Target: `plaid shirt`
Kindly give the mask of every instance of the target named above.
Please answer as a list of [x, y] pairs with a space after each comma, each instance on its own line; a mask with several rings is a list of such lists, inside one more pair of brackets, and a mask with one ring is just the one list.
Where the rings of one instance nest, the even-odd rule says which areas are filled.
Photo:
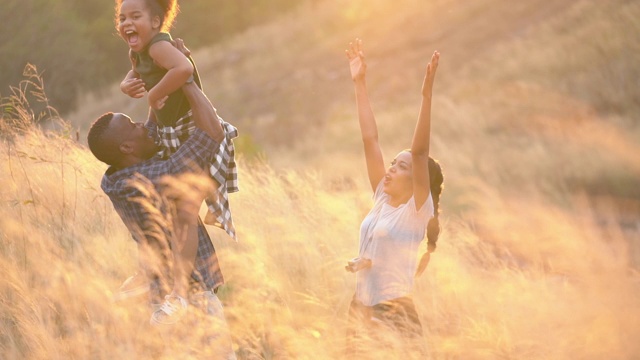
[[[229, 205], [228, 194], [239, 191], [237, 175], [237, 168], [235, 160], [235, 148], [232, 140], [238, 136], [238, 132], [235, 127], [218, 117], [224, 130], [225, 136], [219, 145], [212, 160], [209, 165], [209, 173], [218, 185], [215, 196], [205, 199], [209, 211], [204, 220], [206, 224], [217, 226], [225, 230], [230, 237], [237, 239]], [[156, 139], [162, 150], [157, 154], [162, 158], [167, 158], [178, 150], [181, 146], [190, 136], [196, 128], [191, 118], [191, 110], [189, 113], [178, 120], [174, 127], [169, 126], [157, 127], [156, 134]]]
[[[156, 156], [140, 163], [120, 170], [109, 168], [103, 177], [101, 187], [110, 199], [115, 209], [137, 242], [151, 247], [162, 262], [172, 258], [168, 240], [172, 236], [171, 215], [169, 209], [170, 204], [155, 190], [164, 175], [177, 175], [189, 172], [193, 172], [194, 168], [207, 169], [220, 145], [200, 129], [195, 129], [192, 136], [168, 159], [163, 160]], [[199, 220], [198, 233], [199, 240], [194, 271], [191, 278], [207, 289], [212, 290], [224, 283], [213, 244], [203, 224]], [[159, 270], [146, 268], [151, 271], [152, 282], [151, 287], [153, 295], [167, 291], [162, 279], [168, 269]]]

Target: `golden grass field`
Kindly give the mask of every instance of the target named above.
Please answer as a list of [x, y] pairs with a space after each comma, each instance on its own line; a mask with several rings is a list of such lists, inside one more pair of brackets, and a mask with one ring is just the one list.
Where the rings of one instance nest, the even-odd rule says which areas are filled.
[[[371, 206], [351, 84], [343, 51], [350, 39], [362, 36], [369, 65], [369, 87], [387, 160], [409, 145], [419, 105], [419, 88], [427, 58], [437, 48], [442, 54], [434, 91], [432, 154], [441, 161], [445, 175], [439, 245], [425, 274], [416, 282], [415, 299], [433, 359], [638, 359], [640, 346], [635, 337], [640, 330], [640, 124], [639, 120], [640, 2], [623, 0], [601, 1], [413, 0], [328, 0], [305, 6], [271, 24], [253, 28], [223, 44], [193, 51], [208, 94], [224, 118], [238, 126], [242, 136], [238, 141], [241, 191], [230, 196], [239, 239], [235, 244], [218, 228], [209, 228], [228, 284], [220, 291], [238, 359], [337, 359], [343, 354], [346, 311], [354, 289], [354, 276], [342, 269], [346, 260], [356, 255], [360, 222]], [[26, 104], [12, 119], [3, 118], [0, 164], [0, 354], [2, 359], [100, 359], [215, 358], [189, 339], [193, 328], [176, 332], [161, 354], [158, 334], [147, 331], [148, 311], [142, 303], [112, 303], [113, 292], [137, 267], [135, 245], [98, 184], [106, 168], [82, 145], [89, 122], [106, 110], [121, 110], [143, 119], [146, 101], [131, 101], [114, 89], [87, 96], [62, 131], [44, 133], [32, 125], [43, 103]], [[379, 359], [408, 359], [414, 356], [397, 347], [375, 353]], [[57, 117], [53, 110], [42, 112], [43, 118]], [[75, 128], [81, 132], [81, 142], [75, 140]]]

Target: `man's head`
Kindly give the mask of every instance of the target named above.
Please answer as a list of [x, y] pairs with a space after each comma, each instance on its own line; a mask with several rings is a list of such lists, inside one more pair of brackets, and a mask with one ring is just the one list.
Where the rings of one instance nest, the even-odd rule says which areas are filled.
[[148, 130], [144, 127], [142, 123], [134, 123], [127, 115], [120, 113], [106, 113], [99, 117], [92, 125], [88, 133], [87, 139], [89, 147], [91, 151], [97, 159], [118, 168], [123, 168], [137, 163], [150, 158], [159, 150], [153, 139], [149, 137]]

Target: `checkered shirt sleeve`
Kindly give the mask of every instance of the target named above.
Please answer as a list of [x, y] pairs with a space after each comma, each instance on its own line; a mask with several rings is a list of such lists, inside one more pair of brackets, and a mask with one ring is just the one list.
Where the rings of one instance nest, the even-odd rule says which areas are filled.
[[[208, 210], [204, 223], [224, 229], [231, 238], [236, 239], [236, 234], [229, 203], [228, 194], [239, 191], [237, 168], [235, 160], [235, 148], [232, 140], [238, 136], [238, 130], [232, 125], [219, 117], [225, 136], [217, 148], [208, 168], [211, 176], [218, 184], [215, 196], [205, 200]], [[157, 127], [157, 135], [161, 149], [158, 155], [163, 158], [175, 154], [196, 128], [189, 113], [177, 121], [175, 127]]]

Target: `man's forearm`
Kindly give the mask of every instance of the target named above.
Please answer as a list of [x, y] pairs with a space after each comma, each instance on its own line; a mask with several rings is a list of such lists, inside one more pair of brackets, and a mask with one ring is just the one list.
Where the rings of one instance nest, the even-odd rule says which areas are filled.
[[215, 109], [209, 100], [194, 82], [183, 85], [183, 91], [191, 106], [192, 112], [192, 117], [196, 126], [208, 134], [214, 141], [221, 142], [224, 138], [224, 133]]

